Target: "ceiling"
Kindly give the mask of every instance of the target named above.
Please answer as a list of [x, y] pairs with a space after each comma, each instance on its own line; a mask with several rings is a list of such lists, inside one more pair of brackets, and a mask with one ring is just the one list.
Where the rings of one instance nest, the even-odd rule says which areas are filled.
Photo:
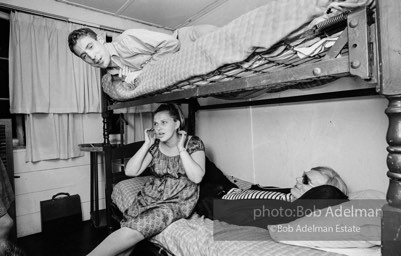
[[201, 17], [223, 4], [226, 0], [144, 0], [63, 0], [54, 0], [56, 1], [100, 12], [154, 26], [173, 30], [190, 24]]

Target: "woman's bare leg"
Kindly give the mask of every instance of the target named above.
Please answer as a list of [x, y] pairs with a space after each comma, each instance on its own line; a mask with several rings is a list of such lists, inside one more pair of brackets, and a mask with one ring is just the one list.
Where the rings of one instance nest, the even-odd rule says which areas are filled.
[[117, 255], [120, 256], [130, 256], [134, 248], [134, 247], [131, 248]]
[[111, 234], [102, 241], [88, 256], [114, 256], [125, 252], [130, 249], [139, 242], [144, 239], [144, 236], [139, 232], [135, 230], [126, 227], [122, 227]]

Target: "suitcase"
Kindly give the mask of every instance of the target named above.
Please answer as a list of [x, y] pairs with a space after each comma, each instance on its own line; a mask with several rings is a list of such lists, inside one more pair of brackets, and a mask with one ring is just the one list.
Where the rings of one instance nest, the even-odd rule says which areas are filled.
[[48, 233], [65, 231], [69, 231], [77, 228], [81, 226], [82, 222], [82, 213], [80, 197], [79, 195], [71, 195], [68, 193], [62, 192], [53, 196], [52, 199], [43, 201], [40, 202], [42, 233]]

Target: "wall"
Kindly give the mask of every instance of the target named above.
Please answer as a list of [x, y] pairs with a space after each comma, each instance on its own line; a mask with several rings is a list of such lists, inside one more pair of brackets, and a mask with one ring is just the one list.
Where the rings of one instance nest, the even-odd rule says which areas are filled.
[[287, 187], [295, 185], [295, 178], [301, 176], [304, 171], [308, 171], [312, 167], [322, 165], [330, 166], [337, 170], [347, 183], [352, 191], [367, 189], [373, 189], [386, 192], [388, 184], [386, 161], [387, 153], [386, 149], [387, 145], [385, 138], [388, 124], [388, 120], [384, 112], [388, 102], [385, 98], [378, 96], [276, 105], [216, 110], [200, 111], [197, 115], [197, 133], [204, 141], [207, 149], [207, 153], [224, 172], [242, 179], [263, 185], [274, 185], [282, 187]]
[[[14, 163], [15, 175], [20, 177], [15, 180], [15, 184], [17, 223], [17, 236], [21, 237], [41, 232], [40, 201], [51, 199], [52, 196], [60, 192], [66, 192], [72, 195], [79, 194], [80, 196], [83, 215], [83, 220], [88, 220], [90, 217], [90, 162], [89, 152], [85, 152], [85, 156], [67, 160], [62, 160], [44, 161], [33, 163], [29, 162], [25, 162], [25, 149], [14, 150]], [[100, 114], [88, 114], [84, 120], [84, 137], [85, 143], [89, 143], [102, 142], [102, 122]], [[99, 162], [99, 181], [100, 209], [104, 208], [105, 204], [104, 199], [104, 170], [100, 157]]]

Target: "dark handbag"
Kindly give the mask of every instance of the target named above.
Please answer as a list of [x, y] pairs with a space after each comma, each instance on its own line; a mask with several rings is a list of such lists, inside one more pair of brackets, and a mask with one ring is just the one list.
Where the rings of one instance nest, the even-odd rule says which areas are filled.
[[82, 222], [82, 213], [80, 197], [79, 195], [71, 195], [68, 193], [62, 192], [55, 195], [49, 200], [41, 201], [40, 204], [41, 216], [42, 232], [47, 233], [55, 231], [57, 232], [74, 229], [80, 226]]

